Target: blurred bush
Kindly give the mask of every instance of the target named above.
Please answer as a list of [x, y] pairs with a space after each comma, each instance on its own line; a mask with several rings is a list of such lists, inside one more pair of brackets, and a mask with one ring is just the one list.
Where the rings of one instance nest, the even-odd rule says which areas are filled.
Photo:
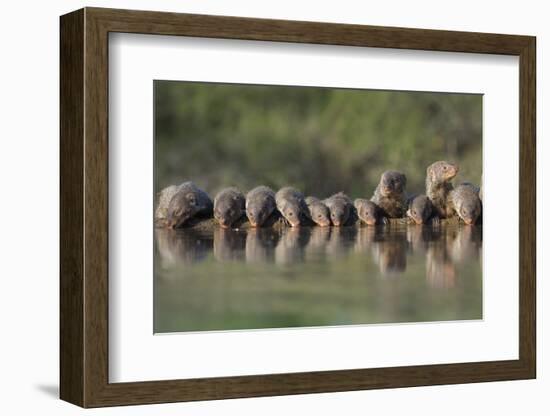
[[238, 186], [244, 191], [261, 184], [277, 188], [291, 184], [306, 193], [324, 197], [339, 191], [345, 191], [352, 197], [370, 197], [383, 171], [390, 169], [400, 170], [408, 176], [408, 192], [423, 192], [426, 168], [432, 161], [445, 160], [457, 162], [461, 170], [458, 179], [479, 183], [482, 167], [482, 96], [471, 94], [434, 93], [226, 84], [171, 81], [154, 81], [155, 110], [155, 186], [157, 191], [170, 184], [191, 180], [211, 194], [226, 186]]

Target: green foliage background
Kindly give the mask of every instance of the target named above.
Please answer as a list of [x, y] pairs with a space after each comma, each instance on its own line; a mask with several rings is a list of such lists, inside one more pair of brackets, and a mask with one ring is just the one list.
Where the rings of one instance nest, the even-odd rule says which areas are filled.
[[182, 82], [178, 81], [154, 81], [155, 112], [155, 186], [157, 191], [168, 185], [190, 180], [212, 194], [227, 186], [237, 186], [245, 192], [261, 183], [276, 189], [286, 185], [295, 186], [308, 195], [326, 196], [342, 190], [352, 197], [370, 197], [383, 171], [391, 169], [404, 172], [408, 179], [408, 192], [423, 193], [426, 167], [435, 160], [452, 160], [460, 165], [459, 181], [479, 182], [482, 169], [482, 95], [342, 89]]

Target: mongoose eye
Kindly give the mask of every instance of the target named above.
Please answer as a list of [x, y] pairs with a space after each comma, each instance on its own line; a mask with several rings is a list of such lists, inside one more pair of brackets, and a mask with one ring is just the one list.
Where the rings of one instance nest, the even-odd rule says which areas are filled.
[[412, 211], [413, 215], [417, 215], [417, 214], [416, 210], [413, 210], [413, 213]]
[[292, 212], [288, 212], [289, 217], [290, 216], [293, 216], [293, 213]]

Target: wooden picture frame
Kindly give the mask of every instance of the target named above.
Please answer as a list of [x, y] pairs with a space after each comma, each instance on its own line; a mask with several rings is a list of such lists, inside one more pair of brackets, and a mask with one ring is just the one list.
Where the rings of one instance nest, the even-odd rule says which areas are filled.
[[[534, 37], [522, 36], [275, 20], [92, 8], [86, 8], [62, 16], [60, 20], [61, 123], [60, 302], [60, 395], [62, 399], [83, 407], [91, 407], [344, 391], [536, 378], [536, 307], [535, 303], [536, 231], [535, 65], [536, 41]], [[520, 84], [520, 173], [519, 358], [514, 360], [279, 374], [123, 383], [108, 383], [108, 171], [108, 36], [110, 32], [287, 42], [509, 55], [519, 56]]]

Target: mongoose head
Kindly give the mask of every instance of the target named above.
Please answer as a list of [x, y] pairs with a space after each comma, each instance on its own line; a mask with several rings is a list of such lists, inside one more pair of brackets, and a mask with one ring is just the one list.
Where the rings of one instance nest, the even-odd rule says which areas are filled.
[[331, 224], [330, 219], [330, 213], [328, 207], [320, 201], [316, 201], [309, 205], [310, 216], [313, 221], [318, 225], [322, 227], [328, 226]]
[[236, 221], [243, 216], [245, 208], [245, 203], [244, 196], [238, 192], [227, 192], [221, 191], [215, 199], [214, 204], [214, 218], [217, 220], [221, 227], [226, 228], [230, 227]]
[[445, 161], [438, 161], [430, 165], [427, 169], [427, 176], [431, 181], [433, 183], [439, 183], [448, 181], [452, 179], [458, 174], [459, 168], [457, 164], [452, 163]]
[[458, 215], [466, 224], [471, 225], [475, 224], [481, 214], [481, 203], [479, 198], [476, 193], [472, 191], [473, 192], [461, 192], [454, 200], [455, 210]]
[[330, 210], [330, 217], [332, 222], [334, 226], [340, 226], [345, 224], [349, 218], [350, 212], [350, 205], [344, 199], [339, 199], [331, 203]]
[[423, 195], [417, 195], [411, 202], [407, 211], [407, 216], [411, 218], [416, 224], [424, 224], [431, 218], [433, 210], [432, 204], [430, 200], [427, 196]]
[[173, 229], [179, 227], [196, 214], [202, 208], [198, 202], [198, 198], [195, 192], [191, 191], [187, 192], [179, 192], [174, 195], [170, 201], [167, 212], [167, 223], [168, 227]]
[[355, 209], [356, 208], [359, 219], [368, 225], [376, 225], [378, 220], [379, 214], [379, 207], [373, 202], [369, 200], [365, 199], [356, 199], [354, 202]]
[[382, 196], [389, 197], [395, 195], [399, 195], [403, 193], [405, 189], [407, 181], [405, 174], [395, 171], [386, 171], [381, 176], [379, 189]]
[[256, 197], [246, 200], [246, 214], [248, 219], [250, 223], [253, 227], [258, 227], [262, 226], [274, 210], [275, 204], [274, 200], [262, 195], [256, 195]]
[[281, 214], [289, 223], [292, 227], [299, 226], [301, 222], [302, 211], [299, 203], [292, 202], [287, 200], [280, 208], [279, 210]]

